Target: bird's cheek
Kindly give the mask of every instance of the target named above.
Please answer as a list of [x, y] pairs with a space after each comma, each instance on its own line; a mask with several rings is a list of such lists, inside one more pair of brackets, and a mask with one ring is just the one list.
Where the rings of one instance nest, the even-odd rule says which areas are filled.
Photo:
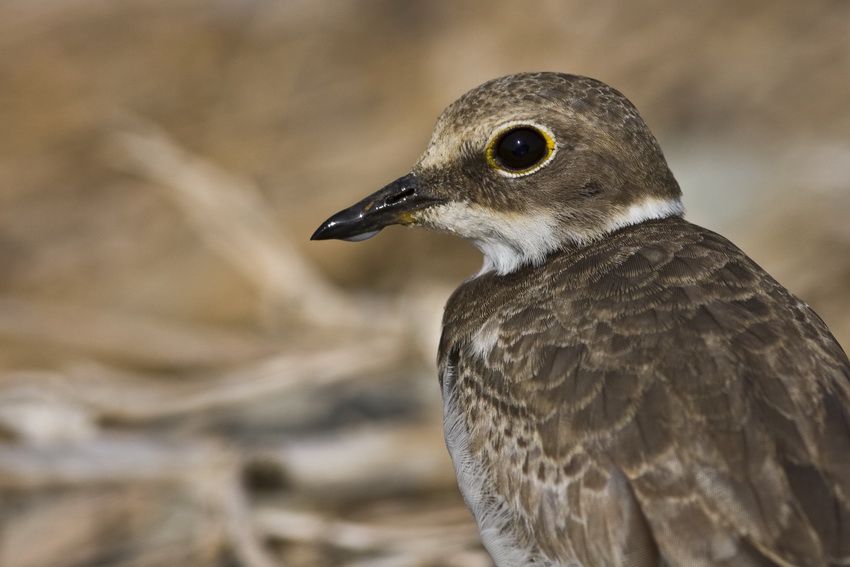
[[425, 209], [404, 213], [400, 219], [400, 224], [411, 226], [417, 226], [435, 229], [439, 229], [439, 213], [434, 210], [438, 206], [433, 206]]
[[417, 220], [421, 211], [419, 212], [409, 212], [401, 213], [398, 217], [398, 224], [408, 226], [422, 224]]

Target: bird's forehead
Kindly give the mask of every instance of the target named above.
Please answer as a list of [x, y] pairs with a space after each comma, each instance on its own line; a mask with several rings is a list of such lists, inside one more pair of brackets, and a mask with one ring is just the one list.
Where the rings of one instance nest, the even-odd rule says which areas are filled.
[[482, 149], [492, 134], [504, 124], [514, 122], [537, 122], [533, 109], [512, 108], [500, 108], [486, 114], [476, 114], [460, 112], [451, 112], [451, 107], [440, 116], [435, 126], [429, 143], [418, 164], [421, 168], [432, 168], [447, 164], [459, 156], [463, 148]]
[[423, 168], [438, 167], [456, 158], [463, 146], [483, 146], [493, 133], [505, 125], [519, 122], [546, 125], [554, 112], [563, 112], [553, 100], [543, 95], [539, 87], [535, 90], [531, 84], [516, 85], [512, 88], [508, 85], [491, 82], [468, 92], [445, 109], [436, 122], [429, 144], [418, 165]]

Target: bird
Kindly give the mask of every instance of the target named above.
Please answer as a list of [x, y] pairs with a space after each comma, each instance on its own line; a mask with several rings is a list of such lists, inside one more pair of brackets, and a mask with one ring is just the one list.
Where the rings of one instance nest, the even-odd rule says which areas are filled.
[[430, 228], [468, 239], [483, 252], [483, 267], [455, 290], [446, 304], [437, 359], [445, 438], [462, 494], [478, 526], [483, 544], [498, 567], [671, 566], [850, 566], [850, 361], [822, 319], [728, 239], [684, 219], [682, 193], [657, 141], [633, 104], [615, 88], [589, 77], [552, 72], [514, 74], [489, 81], [461, 96], [439, 116], [427, 147], [410, 172], [322, 223], [311, 238], [362, 240], [393, 224]]

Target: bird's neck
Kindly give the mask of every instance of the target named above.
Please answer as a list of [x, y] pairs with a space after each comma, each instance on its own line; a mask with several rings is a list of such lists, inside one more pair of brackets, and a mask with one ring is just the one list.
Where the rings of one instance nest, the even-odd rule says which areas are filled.
[[679, 197], [669, 198], [648, 197], [640, 201], [622, 208], [613, 214], [597, 228], [591, 229], [571, 227], [569, 222], [559, 221], [556, 216], [544, 213], [529, 215], [515, 215], [500, 222], [498, 229], [471, 239], [484, 256], [484, 264], [476, 277], [488, 273], [507, 275], [523, 267], [541, 265], [555, 251], [586, 246], [620, 229], [653, 220], [684, 216], [684, 207]]

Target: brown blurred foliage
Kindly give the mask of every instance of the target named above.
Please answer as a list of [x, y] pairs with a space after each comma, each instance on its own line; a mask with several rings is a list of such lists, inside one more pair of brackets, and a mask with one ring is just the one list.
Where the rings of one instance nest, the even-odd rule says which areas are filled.
[[843, 0], [641, 1], [444, 2], [265, 0], [5, 0], [0, 6], [0, 527], [0, 565], [18, 567], [90, 565], [405, 566], [489, 565], [459, 497], [442, 443], [433, 359], [441, 305], [453, 286], [478, 268], [477, 252], [444, 236], [397, 229], [361, 245], [307, 242], [311, 230], [330, 213], [405, 172], [421, 151], [437, 113], [460, 93], [493, 76], [524, 70], [556, 70], [591, 75], [615, 85], [635, 102], [658, 137], [683, 188], [691, 219], [724, 232], [818, 310], [845, 346], [850, 342], [850, 3]]

